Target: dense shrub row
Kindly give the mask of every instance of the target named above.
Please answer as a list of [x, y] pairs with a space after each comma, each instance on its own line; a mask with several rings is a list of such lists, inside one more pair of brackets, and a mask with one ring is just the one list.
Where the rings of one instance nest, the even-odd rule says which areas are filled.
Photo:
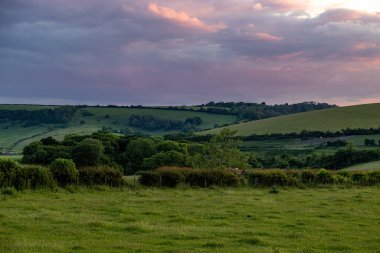
[[30, 165], [21, 166], [16, 162], [10, 159], [0, 159], [0, 188], [13, 187], [18, 190], [28, 189], [51, 188], [57, 185], [63, 187], [73, 184], [94, 185], [99, 185], [120, 186], [123, 181], [122, 174], [120, 170], [112, 168], [108, 166], [86, 167], [77, 169], [73, 161], [66, 159], [57, 159], [52, 162], [49, 167]]
[[202, 169], [196, 169], [172, 167], [167, 167], [154, 170], [140, 172], [140, 183], [145, 186], [162, 187], [175, 187], [181, 184], [198, 187], [223, 186], [236, 186], [240, 183], [247, 182], [249, 186], [256, 187], [266, 187], [276, 185], [276, 186], [303, 187], [307, 186], [310, 187], [321, 185], [350, 185], [371, 186], [380, 184], [380, 171], [361, 172], [329, 171], [324, 169], [318, 170], [282, 170], [278, 169], [264, 170], [255, 170], [249, 171], [246, 175], [242, 175], [230, 170]]
[[342, 185], [352, 184], [354, 185], [371, 186], [380, 184], [380, 171], [360, 172], [330, 171], [322, 169], [320, 170], [256, 170], [249, 172], [247, 176], [249, 185], [254, 186], [270, 186], [274, 185], [283, 186], [306, 186], [329, 185], [335, 184]]
[[237, 186], [239, 182], [239, 179], [237, 175], [228, 170], [216, 169], [195, 169], [187, 168], [169, 167], [165, 167], [152, 171], [143, 171], [139, 173], [141, 175], [140, 179], [140, 183], [145, 186], [164, 187], [175, 187], [180, 184], [185, 184], [191, 186], [201, 187], [220, 186]]

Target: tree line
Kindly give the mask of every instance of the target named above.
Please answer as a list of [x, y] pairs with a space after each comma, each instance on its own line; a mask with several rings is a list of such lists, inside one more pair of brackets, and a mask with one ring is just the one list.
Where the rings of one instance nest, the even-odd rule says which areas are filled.
[[71, 119], [78, 108], [77, 106], [61, 106], [51, 109], [29, 110], [8, 110], [4, 109], [0, 110], [0, 123], [5, 123], [9, 121], [18, 121], [22, 123], [24, 127], [42, 124], [67, 124]]
[[129, 126], [139, 128], [150, 131], [163, 130], [167, 131], [170, 130], [179, 130], [184, 131], [194, 129], [202, 123], [202, 119], [199, 117], [189, 117], [184, 120], [178, 120], [166, 119], [158, 117], [151, 115], [132, 115], [129, 117], [128, 124]]

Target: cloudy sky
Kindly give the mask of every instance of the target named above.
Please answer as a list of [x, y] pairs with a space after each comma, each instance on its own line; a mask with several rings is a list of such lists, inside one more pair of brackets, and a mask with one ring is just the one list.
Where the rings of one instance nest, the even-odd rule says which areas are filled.
[[31, 103], [120, 104], [175, 105], [204, 103], [208, 101], [246, 101], [275, 103], [313, 101], [329, 102], [344, 105], [371, 102], [380, 102], [380, 1], [366, 0], [167, 0], [0, 0], [0, 103]]

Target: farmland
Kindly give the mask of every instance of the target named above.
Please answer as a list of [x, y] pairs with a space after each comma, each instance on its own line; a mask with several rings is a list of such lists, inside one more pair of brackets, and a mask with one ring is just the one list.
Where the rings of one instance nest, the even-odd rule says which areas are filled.
[[[25, 127], [13, 122], [0, 123], [0, 147], [10, 149], [16, 152], [21, 152], [24, 146], [32, 142], [48, 136], [51, 136], [61, 141], [66, 134], [88, 134], [99, 130], [103, 127], [108, 127], [117, 130], [129, 128], [133, 131], [138, 131], [147, 134], [163, 135], [166, 131], [146, 131], [128, 126], [128, 120], [131, 115], [154, 115], [161, 118], [176, 120], [183, 120], [189, 117], [199, 117], [203, 120], [199, 128], [202, 129], [212, 128], [215, 124], [219, 125], [230, 124], [238, 119], [233, 115], [220, 115], [200, 112], [171, 110], [131, 108], [118, 108], [96, 107], [87, 107], [76, 111], [72, 119], [67, 125], [58, 127], [50, 125], [44, 125]], [[0, 109], [27, 110], [33, 110], [53, 108], [49, 106], [7, 105], [9, 106], [1, 105]]]
[[[287, 133], [297, 132], [298, 133], [303, 130], [316, 131], [337, 131], [348, 128], [378, 128], [380, 125], [380, 104], [366, 104], [357, 106], [341, 107], [308, 112], [288, 115], [255, 121], [252, 121], [229, 126], [230, 130], [236, 130], [238, 136], [246, 136], [254, 134]], [[216, 128], [211, 130], [202, 132], [204, 134], [214, 134], [221, 130]]]
[[165, 252], [293, 252], [376, 252], [380, 247], [379, 232], [380, 192], [378, 187], [350, 188], [317, 188], [280, 190], [279, 194], [270, 194], [267, 189], [252, 189], [248, 188], [226, 189], [221, 188], [209, 189], [130, 189], [126, 188], [112, 189], [106, 187], [80, 188], [70, 192], [60, 189], [54, 192], [43, 190], [18, 193], [14, 196], [3, 197], [0, 203], [0, 252]]

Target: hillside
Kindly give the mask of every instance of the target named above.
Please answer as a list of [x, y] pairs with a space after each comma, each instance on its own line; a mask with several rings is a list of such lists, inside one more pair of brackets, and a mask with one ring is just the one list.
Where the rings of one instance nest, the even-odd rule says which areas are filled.
[[[252, 121], [229, 126], [230, 130], [236, 130], [238, 135], [242, 136], [246, 136], [254, 134], [286, 133], [299, 132], [303, 130], [336, 131], [347, 128], [378, 128], [380, 125], [380, 103], [375, 104], [369, 104], [344, 107], [340, 107], [290, 115], [277, 117], [256, 121]], [[211, 130], [202, 132], [202, 134], [214, 134], [220, 131], [220, 128], [216, 128]]]
[[[23, 147], [31, 142], [45, 137], [52, 136], [57, 139], [62, 139], [65, 135], [74, 133], [81, 134], [87, 134], [99, 130], [103, 127], [111, 128], [115, 130], [119, 130], [128, 128], [133, 131], [136, 131], [147, 134], [155, 134], [159, 135], [164, 134], [169, 131], [162, 130], [154, 131], [147, 131], [139, 128], [135, 128], [128, 125], [128, 120], [131, 115], [152, 115], [156, 117], [171, 120], [184, 120], [190, 117], [200, 117], [203, 122], [196, 128], [203, 129], [213, 128], [215, 124], [221, 125], [228, 124], [236, 121], [237, 117], [233, 115], [221, 115], [202, 112], [173, 110], [135, 108], [97, 107], [86, 107], [77, 110], [74, 115], [68, 123], [64, 125], [42, 124], [24, 127], [24, 125], [16, 121], [12, 121], [0, 122], [0, 149], [10, 149], [15, 152], [21, 152]], [[51, 109], [56, 108], [51, 106], [5, 105], [0, 105], [0, 110], [27, 110], [32, 111], [46, 109]]]

